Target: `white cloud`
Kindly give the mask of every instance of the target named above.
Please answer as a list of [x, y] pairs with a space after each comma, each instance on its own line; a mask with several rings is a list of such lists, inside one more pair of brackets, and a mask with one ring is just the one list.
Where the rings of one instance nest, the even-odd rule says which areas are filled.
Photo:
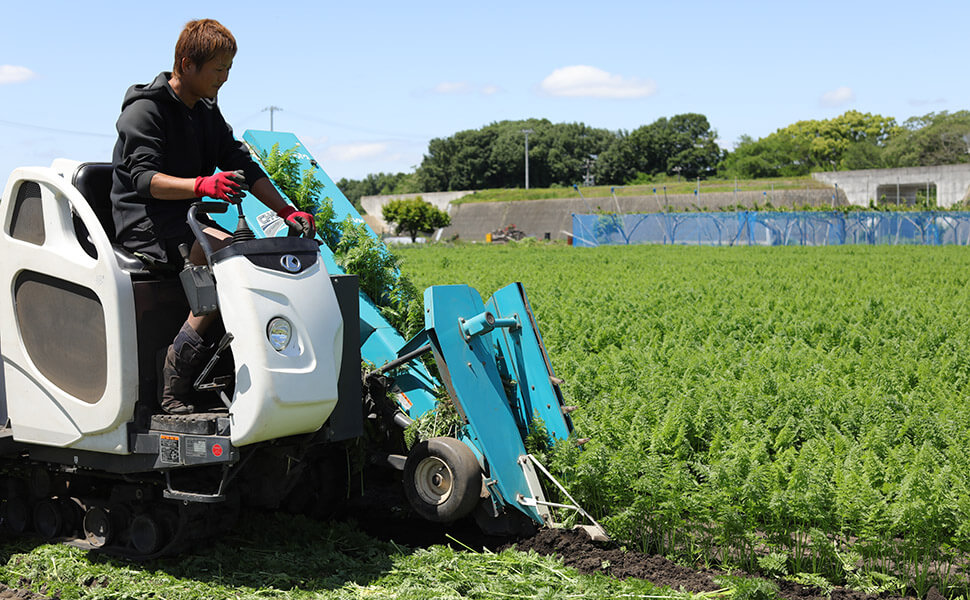
[[656, 93], [657, 87], [654, 81], [612, 74], [595, 67], [584, 65], [574, 65], [556, 69], [541, 82], [540, 89], [544, 92], [553, 96], [625, 99], [646, 97]]
[[363, 143], [337, 144], [328, 147], [324, 152], [324, 160], [329, 161], [351, 161], [376, 158], [380, 156], [388, 150], [389, 146], [388, 142], [367, 142]]
[[502, 90], [499, 86], [490, 84], [482, 87], [480, 91], [482, 95], [489, 96], [493, 95], [502, 91]]
[[440, 94], [466, 94], [472, 91], [472, 88], [470, 84], [466, 82], [440, 82], [433, 88], [433, 92]]
[[849, 103], [855, 101], [855, 96], [854, 91], [849, 87], [843, 86], [823, 94], [820, 100], [820, 105], [827, 107], [839, 107]]
[[11, 65], [0, 65], [0, 85], [22, 82], [36, 77], [35, 73], [26, 67]]

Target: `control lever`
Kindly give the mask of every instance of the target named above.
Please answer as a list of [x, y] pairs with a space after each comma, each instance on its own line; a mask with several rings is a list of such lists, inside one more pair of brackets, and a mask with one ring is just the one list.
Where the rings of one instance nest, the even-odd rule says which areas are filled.
[[237, 226], [235, 230], [232, 234], [232, 243], [236, 243], [242, 241], [246, 241], [255, 239], [255, 235], [249, 227], [244, 214], [243, 211], [241, 202], [236, 204], [238, 216]]

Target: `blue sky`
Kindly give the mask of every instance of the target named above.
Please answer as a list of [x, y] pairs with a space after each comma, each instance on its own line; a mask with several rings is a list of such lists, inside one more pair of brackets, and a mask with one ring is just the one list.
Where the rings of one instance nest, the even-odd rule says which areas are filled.
[[409, 171], [421, 162], [429, 140], [502, 120], [534, 117], [612, 129], [634, 129], [662, 117], [687, 112], [705, 113], [727, 149], [744, 133], [759, 138], [798, 120], [831, 118], [851, 109], [904, 119], [934, 111], [968, 109], [970, 82], [966, 72], [968, 4], [953, 1], [809, 2], [493, 1], [332, 2], [328, 0], [272, 2], [17, 2], [5, 3], [0, 48], [0, 182], [18, 165], [48, 165], [55, 156], [87, 161], [110, 160], [115, 124], [125, 90], [171, 68], [174, 43], [186, 20], [216, 17], [232, 30], [240, 46], [228, 84], [219, 92], [222, 111], [240, 136], [245, 129], [269, 129], [269, 105], [283, 109], [274, 115], [274, 129], [295, 132], [333, 178], [359, 178], [369, 173]]

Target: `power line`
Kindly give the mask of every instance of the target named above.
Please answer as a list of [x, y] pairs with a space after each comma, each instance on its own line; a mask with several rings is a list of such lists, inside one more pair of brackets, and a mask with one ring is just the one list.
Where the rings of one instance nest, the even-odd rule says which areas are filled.
[[426, 141], [435, 136], [421, 135], [423, 134], [380, 131], [375, 130], [353, 125], [331, 121], [291, 111], [288, 111], [288, 114], [299, 118], [329, 126], [367, 134], [421, 141]]
[[0, 119], [0, 124], [27, 129], [39, 130], [57, 133], [96, 137], [111, 138], [115, 138], [116, 134], [110, 134], [90, 132], [55, 128], [33, 124], [23, 123]]
[[240, 126], [244, 123], [248, 122], [260, 116], [264, 111], [260, 111], [240, 119], [233, 119], [232, 123], [233, 129], [235, 129]]

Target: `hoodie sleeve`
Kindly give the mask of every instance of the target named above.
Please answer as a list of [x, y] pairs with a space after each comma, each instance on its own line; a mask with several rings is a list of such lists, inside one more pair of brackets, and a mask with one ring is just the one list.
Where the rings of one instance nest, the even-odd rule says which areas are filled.
[[162, 170], [162, 148], [164, 147], [163, 120], [156, 103], [148, 99], [139, 99], [126, 106], [118, 120], [117, 127], [125, 170], [129, 173], [138, 196], [151, 199], [150, 183], [153, 176]]
[[258, 180], [267, 176], [263, 170], [252, 158], [246, 146], [240, 141], [235, 138], [231, 126], [225, 120], [216, 106], [215, 111], [217, 119], [221, 122], [221, 133], [219, 141], [219, 155], [217, 165], [222, 171], [243, 170], [247, 184], [251, 186]]

